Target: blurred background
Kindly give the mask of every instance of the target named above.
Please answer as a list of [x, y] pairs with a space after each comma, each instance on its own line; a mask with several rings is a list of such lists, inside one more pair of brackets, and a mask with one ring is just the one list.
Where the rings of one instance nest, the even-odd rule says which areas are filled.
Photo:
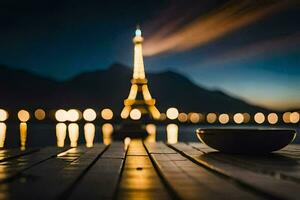
[[141, 27], [144, 39], [143, 48], [146, 75], [150, 92], [156, 100], [156, 105], [161, 113], [160, 120], [145, 122], [145, 131], [158, 133], [154, 140], [167, 140], [167, 130], [176, 133], [180, 141], [197, 141], [193, 131], [198, 127], [214, 126], [239, 127], [286, 127], [299, 129], [300, 94], [300, 3], [296, 0], [266, 0], [262, 1], [240, 0], [143, 0], [104, 1], [88, 0], [43, 0], [1, 0], [0, 8], [0, 136], [6, 138], [5, 146], [14, 147], [20, 145], [20, 132], [26, 133], [27, 146], [55, 145], [59, 131], [66, 132], [78, 132], [80, 142], [85, 143], [84, 131], [95, 131], [95, 141], [104, 141], [106, 131], [111, 135], [123, 121], [120, 115], [123, 105], [123, 101], [128, 95], [131, 83], [133, 60], [133, 47], [132, 40], [137, 23]]

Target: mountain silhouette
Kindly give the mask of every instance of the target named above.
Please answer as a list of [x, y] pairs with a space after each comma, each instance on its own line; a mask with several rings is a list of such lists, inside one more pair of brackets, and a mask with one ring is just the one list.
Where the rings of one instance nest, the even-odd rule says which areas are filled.
[[[47, 109], [68, 108], [74, 108], [83, 109], [89, 107], [97, 109], [109, 107], [118, 112], [122, 110], [123, 101], [128, 95], [131, 84], [130, 82], [132, 75], [132, 69], [121, 64], [113, 64], [107, 69], [88, 72], [85, 72], [68, 80], [62, 81], [58, 81], [43, 77], [24, 70], [17, 70], [4, 66], [0, 66], [0, 80], [1, 90], [0, 107], [11, 110], [22, 109], [20, 108], [34, 109], [40, 107]], [[268, 109], [252, 105], [240, 99], [228, 95], [220, 91], [210, 90], [200, 87], [181, 74], [169, 71], [158, 73], [147, 73], [148, 85], [153, 98], [155, 98], [159, 109], [164, 112], [168, 108], [172, 106], [176, 107], [182, 111], [189, 112], [193, 111], [198, 112], [246, 112], [253, 113], [259, 111], [265, 112]]]

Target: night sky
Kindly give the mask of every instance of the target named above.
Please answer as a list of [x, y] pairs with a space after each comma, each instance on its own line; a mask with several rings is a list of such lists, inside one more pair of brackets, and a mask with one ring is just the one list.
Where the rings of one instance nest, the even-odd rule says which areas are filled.
[[84, 71], [88, 71], [107, 68], [112, 63], [119, 62], [131, 66], [133, 53], [132, 39], [136, 25], [140, 24], [145, 38], [144, 51], [146, 55], [145, 60], [146, 71], [174, 70], [184, 74], [196, 83], [207, 88], [221, 89], [232, 95], [242, 98], [252, 103], [278, 109], [300, 108], [300, 4], [296, 1], [259, 1], [189, 0], [113, 1], [85, 0], [1, 0], [0, 5], [0, 63], [15, 68], [23, 68], [39, 74], [61, 80], [69, 78]]

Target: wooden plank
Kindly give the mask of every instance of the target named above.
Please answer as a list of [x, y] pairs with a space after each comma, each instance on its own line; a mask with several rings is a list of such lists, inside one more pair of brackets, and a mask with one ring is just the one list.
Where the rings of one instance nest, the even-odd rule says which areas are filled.
[[176, 153], [173, 149], [169, 148], [165, 148], [165, 144], [161, 142], [156, 142], [158, 143], [145, 143], [146, 146], [149, 153], [151, 154], [155, 153], [164, 154], [172, 154]]
[[5, 182], [11, 179], [16, 177], [22, 172], [30, 168], [47, 160], [66, 150], [67, 149], [63, 149], [54, 147], [49, 147], [33, 152], [30, 154], [26, 154], [22, 156], [16, 157], [14, 159], [10, 159], [6, 161], [0, 163], [0, 170], [1, 168], [0, 175], [0, 182]]
[[[177, 195], [181, 199], [246, 199], [263, 199], [257, 195], [245, 190], [240, 186], [228, 181], [221, 177], [216, 175], [210, 171], [192, 162], [178, 153], [174, 151], [172, 155], [168, 154], [150, 153], [152, 158], [160, 172], [169, 185]], [[171, 152], [169, 147], [165, 145], [159, 144], [161, 152]], [[146, 148], [153, 149], [155, 144], [151, 144], [151, 148], [149, 144], [145, 144]]]
[[19, 149], [6, 149], [0, 150], [0, 162], [2, 162], [12, 159], [22, 156], [30, 154], [38, 151], [40, 149], [36, 148], [32, 148], [34, 149], [30, 149], [22, 150], [22, 151]]
[[54, 157], [42, 163], [23, 172], [19, 178], [13, 181], [6, 184], [7, 188], [9, 188], [9, 199], [51, 199], [64, 198], [65, 194], [68, 194], [69, 190], [76, 182], [90, 165], [99, 155], [106, 147], [103, 145], [97, 145], [93, 148], [80, 147], [73, 148]]
[[[294, 151], [290, 151], [290, 145], [282, 150], [266, 155], [237, 155], [223, 154], [218, 152], [212, 149], [208, 148], [203, 149], [202, 145], [190, 144], [199, 150], [206, 153], [210, 153], [209, 155], [222, 162], [230, 162], [234, 164], [253, 171], [260, 173], [266, 174], [283, 179], [288, 179], [300, 183], [300, 152], [299, 145], [293, 145], [292, 148], [298, 150]], [[212, 154], [213, 151], [216, 154]]]
[[125, 157], [125, 151], [123, 143], [119, 142], [113, 142], [109, 147], [99, 159], [95, 163], [83, 177], [76, 185], [71, 192], [69, 199], [111, 199], [114, 197], [123, 164]]
[[132, 140], [129, 146], [128, 152], [130, 152], [130, 155], [127, 154], [120, 182], [117, 194], [117, 199], [172, 199], [168, 192], [164, 185], [161, 181], [156, 171], [153, 166], [149, 157], [141, 141], [139, 140]]
[[198, 155], [196, 154], [191, 154], [186, 150], [190, 149], [192, 151], [193, 147], [182, 143], [177, 144], [171, 146], [193, 161], [199, 163], [200, 166], [204, 166], [213, 171], [224, 176], [229, 178], [234, 181], [240, 184], [248, 187], [261, 194], [263, 194], [272, 198], [294, 199], [298, 199], [300, 189], [300, 185], [292, 181], [280, 179], [279, 177], [272, 176], [265, 174], [258, 173], [245, 168], [239, 166], [237, 162], [232, 162], [227, 160], [223, 158], [225, 154], [223, 154], [218, 157], [223, 159], [221, 160], [216, 159], [215, 155], [219, 154], [218, 152], [204, 153], [200, 151]]

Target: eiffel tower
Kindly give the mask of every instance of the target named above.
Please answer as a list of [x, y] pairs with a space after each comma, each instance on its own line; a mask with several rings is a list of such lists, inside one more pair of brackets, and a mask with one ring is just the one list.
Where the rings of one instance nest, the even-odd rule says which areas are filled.
[[149, 91], [147, 83], [148, 83], [145, 74], [143, 57], [142, 48], [142, 44], [143, 40], [142, 33], [138, 26], [135, 32], [135, 37], [133, 38], [134, 48], [134, 61], [133, 76], [131, 80], [131, 86], [128, 98], [124, 100], [124, 107], [121, 113], [121, 117], [124, 119], [128, 118], [132, 109], [138, 109], [143, 116], [149, 114], [151, 118], [158, 119], [160, 116], [160, 112], [155, 106], [155, 99], [153, 99]]

